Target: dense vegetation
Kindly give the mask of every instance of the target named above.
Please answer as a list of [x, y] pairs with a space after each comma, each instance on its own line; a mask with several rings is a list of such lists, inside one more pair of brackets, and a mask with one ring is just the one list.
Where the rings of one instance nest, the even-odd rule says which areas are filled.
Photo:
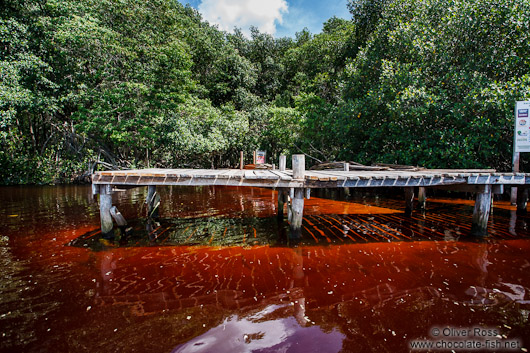
[[4, 0], [0, 20], [0, 184], [69, 181], [96, 168], [125, 167], [236, 167], [240, 150], [266, 149], [272, 161], [281, 153], [306, 153], [314, 160], [353, 160], [363, 163], [379, 162], [423, 165], [429, 167], [490, 167], [509, 171], [511, 158], [514, 101], [530, 98], [530, 4], [527, 0], [350, 0], [351, 21], [331, 18], [317, 36], [303, 30], [293, 38], [276, 38], [253, 29], [249, 39], [239, 31], [228, 35], [203, 21], [199, 13], [173, 0]]

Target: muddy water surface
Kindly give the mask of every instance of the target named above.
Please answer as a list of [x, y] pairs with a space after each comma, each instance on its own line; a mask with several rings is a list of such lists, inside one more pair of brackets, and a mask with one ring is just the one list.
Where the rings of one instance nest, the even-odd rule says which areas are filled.
[[[146, 191], [139, 189], [113, 195], [115, 203], [134, 229], [127, 238], [103, 239], [97, 231], [99, 222], [97, 201], [90, 194], [90, 187], [21, 187], [0, 189], [0, 304], [1, 352], [368, 352], [408, 352], [412, 340], [448, 341], [465, 332], [469, 341], [513, 342], [513, 351], [524, 351], [530, 344], [530, 218], [516, 216], [508, 204], [496, 201], [490, 224], [490, 238], [484, 242], [468, 238], [473, 203], [463, 200], [429, 200], [427, 212], [405, 217], [399, 195], [395, 198], [375, 198], [362, 193], [337, 201], [316, 197], [306, 201], [302, 238], [290, 239], [287, 225], [276, 220], [276, 193], [262, 188], [192, 187], [159, 188], [162, 200], [159, 223], [146, 225], [142, 203]], [[474, 329], [484, 329], [485, 337], [477, 338]], [[490, 347], [489, 351], [508, 350]], [[438, 337], [432, 332], [440, 327]]]

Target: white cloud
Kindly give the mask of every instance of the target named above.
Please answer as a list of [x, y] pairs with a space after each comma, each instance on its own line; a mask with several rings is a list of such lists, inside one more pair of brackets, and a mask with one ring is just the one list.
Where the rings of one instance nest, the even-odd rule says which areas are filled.
[[199, 12], [202, 14], [204, 19], [213, 24], [217, 24], [221, 30], [229, 31], [233, 31], [234, 27], [241, 28], [246, 35], [249, 35], [249, 26], [255, 26], [262, 32], [273, 34], [276, 32], [276, 23], [282, 23], [282, 17], [288, 10], [288, 6], [286, 0], [203, 0], [198, 7]]

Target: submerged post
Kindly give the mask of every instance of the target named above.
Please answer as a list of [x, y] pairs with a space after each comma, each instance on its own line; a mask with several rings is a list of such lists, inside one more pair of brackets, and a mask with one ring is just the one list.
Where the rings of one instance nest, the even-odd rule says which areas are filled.
[[101, 231], [104, 237], [105, 236], [113, 234], [113, 222], [111, 214], [112, 202], [112, 191], [110, 185], [99, 185], [100, 205], [100, 211]]
[[418, 190], [418, 206], [420, 210], [425, 210], [426, 208], [426, 191], [425, 187], [419, 187]]
[[471, 230], [471, 234], [475, 236], [487, 236], [487, 228], [489, 216], [491, 208], [492, 189], [491, 185], [485, 185], [484, 190], [476, 195], [476, 199], [473, 214], [472, 226]]
[[412, 187], [406, 187], [405, 190], [405, 199], [406, 203], [405, 210], [405, 215], [407, 216], [411, 216], [413, 210], [414, 194], [414, 188]]

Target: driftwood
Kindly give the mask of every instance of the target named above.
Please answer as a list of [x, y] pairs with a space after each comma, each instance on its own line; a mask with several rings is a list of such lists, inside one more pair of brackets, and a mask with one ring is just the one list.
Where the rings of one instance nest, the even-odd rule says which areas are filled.
[[349, 163], [349, 170], [354, 170], [381, 171], [388, 170], [391, 168], [379, 166], [366, 166], [355, 162], [349, 161], [350, 162], [342, 161], [337, 161], [335, 162], [328, 162], [315, 165], [308, 169], [313, 170], [344, 170], [345, 163]]
[[389, 168], [392, 170], [403, 170], [414, 171], [425, 170], [425, 168], [421, 167], [406, 165], [395, 164], [375, 163], [374, 166], [388, 167]]
[[356, 162], [350, 161], [336, 161], [332, 162], [327, 162], [315, 165], [310, 168], [310, 170], [329, 170], [340, 171], [344, 170], [345, 163], [349, 163], [349, 171], [384, 171], [397, 170], [414, 171], [418, 171], [425, 170], [424, 168], [406, 165], [390, 164], [376, 163], [371, 166], [367, 166]]
[[110, 213], [111, 215], [114, 219], [117, 225], [121, 227], [127, 225], [127, 222], [123, 216], [120, 212], [116, 207], [117, 206], [112, 206], [110, 209]]
[[258, 169], [265, 170], [272, 170], [273, 168], [272, 164], [247, 164], [246, 166], [245, 164], [243, 169], [250, 170]]

